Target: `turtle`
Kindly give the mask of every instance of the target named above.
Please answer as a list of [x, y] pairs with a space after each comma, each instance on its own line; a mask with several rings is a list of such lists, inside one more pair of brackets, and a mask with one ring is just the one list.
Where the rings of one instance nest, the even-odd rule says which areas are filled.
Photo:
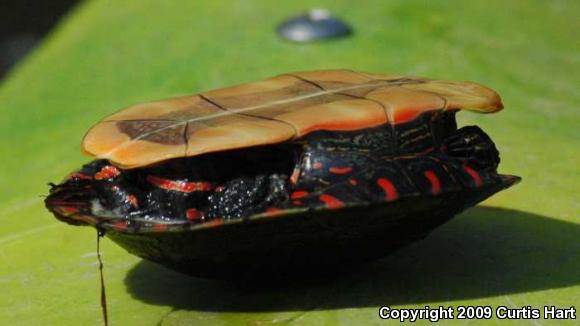
[[50, 188], [45, 205], [58, 219], [72, 225], [91, 225], [132, 254], [193, 276], [218, 279], [259, 278], [270, 276], [312, 275], [339, 270], [380, 258], [420, 239], [459, 213], [494, 194], [519, 182], [519, 176], [498, 174], [499, 153], [490, 137], [477, 126], [457, 127], [455, 115], [460, 109], [489, 114], [503, 109], [502, 101], [494, 90], [473, 82], [440, 80], [413, 76], [377, 74], [341, 69], [288, 73], [260, 81], [132, 106], [112, 114], [91, 127], [82, 140], [82, 150], [95, 159]]

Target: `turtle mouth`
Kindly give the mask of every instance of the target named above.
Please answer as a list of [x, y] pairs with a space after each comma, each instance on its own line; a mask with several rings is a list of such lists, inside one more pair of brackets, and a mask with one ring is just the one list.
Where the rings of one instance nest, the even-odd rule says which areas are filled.
[[71, 225], [93, 225], [97, 226], [105, 222], [109, 222], [119, 220], [124, 220], [130, 215], [124, 206], [115, 206], [115, 203], [111, 201], [111, 196], [106, 194], [102, 184], [95, 184], [82, 180], [68, 180], [63, 183], [58, 185], [52, 185], [49, 194], [45, 200], [45, 205], [48, 210], [54, 214], [57, 219]]
[[80, 225], [87, 224], [86, 219], [83, 219], [82, 216], [90, 215], [91, 209], [90, 203], [94, 198], [98, 198], [97, 193], [88, 185], [83, 187], [73, 186], [66, 182], [58, 185], [51, 184], [50, 192], [45, 201], [46, 208], [54, 214], [57, 219], [68, 224], [75, 225]]

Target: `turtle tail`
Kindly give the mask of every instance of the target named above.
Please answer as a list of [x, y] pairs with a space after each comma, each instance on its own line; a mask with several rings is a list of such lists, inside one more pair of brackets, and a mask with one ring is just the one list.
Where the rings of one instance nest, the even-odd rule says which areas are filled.
[[476, 126], [466, 126], [457, 130], [443, 141], [443, 151], [452, 156], [463, 161], [468, 164], [480, 170], [496, 170], [500, 162], [499, 153], [495, 145], [491, 139], [483, 130]]

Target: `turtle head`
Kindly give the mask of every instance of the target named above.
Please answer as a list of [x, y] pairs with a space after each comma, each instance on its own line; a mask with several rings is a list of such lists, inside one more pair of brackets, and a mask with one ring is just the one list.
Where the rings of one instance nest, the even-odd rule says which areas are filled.
[[66, 183], [56, 185], [54, 184], [50, 184], [51, 188], [49, 194], [45, 200], [45, 204], [48, 210], [52, 212], [55, 216], [58, 219], [69, 224], [76, 225], [91, 224], [84, 216], [90, 215], [91, 207], [91, 202], [97, 197], [97, 193], [90, 186], [86, 187], [76, 185], [70, 182], [64, 182]]
[[45, 200], [45, 204], [48, 210], [54, 214], [56, 218], [69, 224], [78, 225], [95, 225], [111, 217], [116, 217], [125, 215], [120, 211], [125, 207], [116, 203], [116, 196], [120, 189], [116, 186], [116, 182], [121, 172], [116, 168], [104, 160], [96, 160], [86, 165], [80, 170], [70, 174], [59, 184], [50, 184], [51, 188], [48, 195]]

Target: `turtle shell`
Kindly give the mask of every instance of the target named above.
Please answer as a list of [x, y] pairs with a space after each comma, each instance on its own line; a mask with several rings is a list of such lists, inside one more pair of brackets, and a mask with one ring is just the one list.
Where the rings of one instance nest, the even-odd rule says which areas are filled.
[[261, 81], [207, 92], [195, 95], [136, 105], [109, 116], [91, 128], [83, 139], [82, 150], [97, 158], [106, 159], [122, 168], [135, 168], [149, 165], [165, 160], [227, 150], [286, 142], [319, 130], [342, 131], [357, 130], [387, 124], [393, 125], [410, 121], [425, 112], [464, 109], [486, 113], [494, 112], [502, 109], [501, 99], [493, 90], [475, 83], [438, 80], [417, 77], [381, 75], [344, 70], [326, 70], [322, 71], [289, 73]]
[[417, 77], [380, 75], [344, 70], [327, 70], [286, 74], [262, 81], [203, 93], [133, 106], [107, 117], [88, 130], [81, 148], [97, 159], [52, 188], [46, 200], [47, 207], [58, 218], [70, 224], [95, 226], [131, 253], [188, 274], [213, 278], [248, 278], [321, 272], [380, 257], [423, 237], [456, 214], [519, 181], [518, 177], [498, 174], [499, 154], [490, 138], [479, 128], [472, 126], [457, 129], [453, 113], [462, 109], [485, 113], [502, 110], [501, 100], [493, 90], [472, 82], [443, 81]]

